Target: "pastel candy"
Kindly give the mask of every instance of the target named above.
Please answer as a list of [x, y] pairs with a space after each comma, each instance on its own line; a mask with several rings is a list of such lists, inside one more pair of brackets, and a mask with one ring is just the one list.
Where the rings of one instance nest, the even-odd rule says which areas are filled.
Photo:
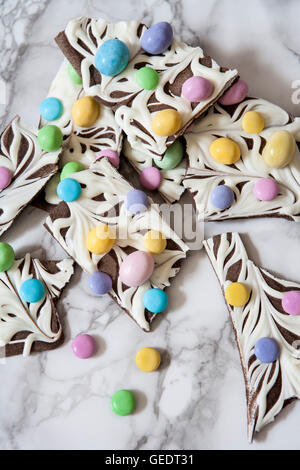
[[140, 175], [140, 182], [143, 187], [149, 190], [153, 190], [157, 189], [160, 185], [162, 180], [162, 176], [160, 172], [157, 168], [153, 167], [149, 167], [143, 169]]
[[243, 101], [246, 97], [248, 93], [248, 85], [245, 81], [240, 78], [223, 94], [223, 96], [219, 99], [219, 103], [225, 106], [237, 104]]
[[221, 137], [214, 140], [211, 144], [209, 148], [210, 153], [213, 158], [218, 162], [226, 165], [230, 165], [236, 163], [240, 158], [241, 154], [240, 149], [237, 143], [232, 140], [228, 138]]
[[63, 136], [62, 132], [60, 128], [54, 125], [46, 125], [39, 130], [38, 135], [38, 142], [42, 150], [46, 152], [54, 152], [61, 148], [63, 141]]
[[254, 111], [249, 111], [244, 114], [244, 115], [242, 119], [242, 127], [247, 133], [256, 134], [260, 133], [264, 128], [264, 124], [265, 125], [263, 116], [258, 112]]
[[169, 136], [175, 134], [179, 131], [182, 125], [182, 120], [181, 116], [178, 111], [171, 109], [166, 109], [156, 113], [152, 120], [152, 129], [154, 133], [160, 136]]
[[242, 283], [238, 282], [233, 282], [227, 286], [225, 290], [225, 298], [229, 305], [237, 307], [240, 307], [244, 305], [248, 302], [250, 295], [249, 291], [246, 285]]
[[46, 120], [51, 121], [58, 119], [62, 114], [63, 110], [63, 106], [61, 101], [57, 98], [53, 97], [47, 97], [41, 104], [40, 109], [40, 113], [42, 117]]
[[80, 85], [82, 85], [82, 79], [78, 73], [76, 71], [73, 66], [69, 63], [68, 66], [68, 74], [69, 78], [73, 84]]
[[253, 190], [253, 192], [256, 198], [262, 201], [270, 201], [277, 197], [279, 189], [277, 183], [274, 179], [270, 178], [260, 178], [255, 184]]
[[108, 76], [113, 76], [117, 75], [122, 72], [127, 65], [129, 60], [130, 54], [128, 47], [125, 43], [118, 39], [109, 39], [102, 44], [99, 48], [96, 54], [95, 59], [95, 66], [98, 71], [102, 74]]
[[140, 349], [136, 355], [136, 364], [139, 369], [145, 372], [152, 372], [158, 369], [159, 366], [161, 362], [161, 357], [159, 351], [153, 348], [147, 347], [143, 347], [145, 348]]
[[213, 83], [209, 80], [199, 76], [193, 76], [188, 79], [183, 83], [182, 90], [182, 96], [191, 102], [200, 102], [208, 99], [214, 91], [214, 87]]
[[300, 292], [298, 291], [290, 291], [286, 293], [285, 293], [282, 299], [282, 304], [283, 310], [287, 313], [291, 315], [300, 315]]
[[162, 253], [165, 249], [167, 245], [167, 241], [161, 232], [154, 230], [150, 230], [144, 235], [143, 240], [144, 247], [151, 253], [154, 254], [158, 254]]
[[12, 180], [12, 174], [11, 170], [3, 166], [0, 166], [0, 190], [2, 190], [9, 186]]
[[110, 149], [105, 149], [96, 154], [96, 160], [106, 157], [115, 168], [118, 168], [120, 163], [120, 160], [118, 152]]
[[109, 292], [112, 288], [112, 281], [111, 277], [107, 274], [103, 272], [98, 271], [93, 273], [89, 276], [88, 283], [89, 287], [94, 294], [99, 295], [103, 295]]
[[168, 304], [168, 296], [162, 289], [156, 288], [152, 288], [145, 292], [145, 293], [143, 297], [143, 302], [146, 309], [152, 313], [160, 313], [166, 309]]
[[127, 210], [133, 214], [138, 214], [146, 211], [149, 206], [150, 203], [148, 197], [144, 191], [133, 189], [126, 194], [125, 201], [125, 205]]
[[184, 146], [181, 140], [177, 139], [174, 143], [170, 145], [170, 146], [165, 153], [163, 158], [160, 160], [155, 160], [155, 163], [160, 169], [165, 170], [171, 170], [177, 167], [181, 162], [183, 158], [184, 154]]
[[278, 358], [279, 354], [279, 347], [277, 343], [273, 338], [267, 337], [261, 337], [256, 343], [254, 349], [254, 353], [257, 358], [258, 359], [262, 362], [265, 363], [269, 363], [273, 362]]
[[93, 228], [88, 234], [86, 243], [88, 250], [92, 253], [97, 255], [106, 253], [110, 251], [113, 246], [115, 242], [115, 235], [111, 227], [107, 225], [103, 224]]
[[63, 166], [60, 176], [60, 180], [62, 180], [66, 178], [71, 174], [84, 170], [84, 166], [79, 162], [75, 161], [70, 161]]
[[96, 344], [95, 339], [90, 335], [86, 334], [82, 334], [73, 339], [72, 344], [72, 348], [73, 352], [77, 357], [81, 359], [85, 359], [89, 358], [94, 355], [94, 354], [96, 350]]
[[119, 277], [122, 283], [130, 287], [137, 287], [141, 285], [148, 280], [151, 276], [153, 272], [154, 268], [154, 260], [151, 254], [147, 252], [141, 251], [135, 251], [127, 256], [122, 263], [120, 267], [119, 273]]
[[32, 278], [34, 279], [29, 279], [23, 282], [20, 287], [20, 296], [23, 301], [29, 303], [34, 303], [38, 302], [44, 297], [45, 293], [45, 288], [43, 284], [40, 280], [36, 279]]
[[7, 271], [13, 266], [15, 257], [13, 248], [8, 244], [4, 242], [0, 242], [0, 272], [4, 272]]
[[136, 81], [139, 86], [143, 89], [148, 90], [152, 90], [156, 89], [157, 86], [159, 81], [159, 76], [156, 70], [155, 70], [150, 67], [148, 67], [144, 66], [146, 67], [141, 67], [136, 73]]
[[279, 130], [272, 134], [272, 136], [268, 139], [263, 152], [263, 157], [267, 166], [278, 169], [287, 166], [292, 160], [294, 156], [296, 148], [296, 144], [294, 136], [289, 131], [285, 130]]
[[85, 96], [78, 99], [74, 104], [72, 110], [72, 118], [75, 124], [80, 127], [89, 127], [93, 125], [97, 120], [99, 116], [100, 110], [100, 106], [98, 102], [94, 98], [90, 96]]
[[59, 198], [66, 202], [72, 202], [77, 200], [80, 196], [82, 191], [80, 183], [76, 180], [71, 178], [65, 178], [58, 184], [57, 189], [57, 194]]
[[233, 203], [235, 199], [233, 190], [229, 187], [225, 185], [219, 185], [213, 189], [210, 199], [211, 199], [211, 203], [217, 208], [221, 210], [223, 210], [229, 208]]
[[134, 411], [136, 404], [135, 398], [132, 392], [128, 390], [117, 390], [111, 398], [111, 403], [112, 409], [117, 415], [122, 416], [126, 416], [130, 414]]
[[150, 54], [160, 54], [167, 50], [172, 43], [173, 39], [173, 30], [171, 25], [167, 22], [160, 22], [155, 24], [146, 31], [143, 35], [141, 39], [141, 46], [144, 50]]

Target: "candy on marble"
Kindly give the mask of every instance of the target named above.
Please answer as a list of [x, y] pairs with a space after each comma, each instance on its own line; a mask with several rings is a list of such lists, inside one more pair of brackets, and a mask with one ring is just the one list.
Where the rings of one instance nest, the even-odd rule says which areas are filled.
[[23, 301], [29, 303], [34, 303], [38, 302], [44, 297], [45, 293], [45, 288], [43, 284], [40, 280], [32, 278], [25, 281], [21, 284], [20, 289], [20, 296]]
[[220, 185], [216, 187], [215, 187], [212, 192], [210, 198], [211, 202], [214, 206], [220, 210], [223, 210], [229, 208], [233, 203], [235, 199], [234, 193], [233, 191], [229, 186], [225, 185]]
[[285, 293], [282, 299], [282, 307], [285, 312], [291, 315], [300, 315], [300, 292], [298, 291], [290, 291]]
[[111, 277], [107, 274], [103, 272], [98, 271], [91, 274], [90, 275], [88, 279], [88, 285], [92, 292], [98, 295], [103, 295], [109, 292], [112, 288], [112, 281]]
[[267, 141], [267, 142], [263, 151], [263, 157], [267, 166], [278, 169], [287, 166], [292, 160], [294, 156], [296, 147], [295, 136], [294, 138], [293, 134], [286, 130], [280, 130], [273, 133], [271, 137]]
[[69, 78], [73, 84], [80, 85], [82, 85], [82, 79], [78, 73], [76, 71], [73, 66], [69, 63], [68, 66], [68, 74]]
[[0, 190], [2, 190], [9, 186], [12, 180], [12, 173], [10, 169], [6, 167], [2, 166], [0, 166]]
[[181, 116], [179, 112], [173, 109], [164, 109], [166, 110], [159, 111], [155, 114], [152, 120], [152, 129], [154, 133], [160, 136], [169, 136], [175, 134], [179, 131], [182, 125], [182, 120]]
[[87, 237], [87, 242], [86, 240], [88, 250], [92, 253], [98, 255], [106, 253], [110, 251], [113, 246], [115, 242], [115, 234], [113, 230], [110, 226], [104, 224], [95, 227], [90, 231]]
[[155, 163], [160, 169], [165, 170], [171, 170], [177, 167], [181, 162], [183, 158], [184, 154], [184, 146], [181, 140], [177, 139], [166, 151], [163, 158], [160, 160], [155, 160]]
[[66, 202], [72, 202], [77, 200], [80, 196], [82, 191], [80, 183], [76, 180], [71, 178], [65, 178], [58, 184], [57, 189], [57, 194], [59, 198]]
[[213, 158], [218, 162], [226, 165], [230, 165], [236, 163], [240, 159], [241, 153], [238, 144], [231, 139], [225, 137], [221, 137], [214, 140], [211, 144], [209, 148], [210, 153]]
[[171, 25], [167, 22], [160, 22], [155, 24], [146, 31], [143, 35], [141, 39], [141, 47], [147, 52], [151, 54], [160, 54], [167, 50], [172, 43], [173, 39], [173, 30]]
[[242, 119], [242, 128], [248, 133], [258, 134], [259, 133], [263, 130], [265, 125], [263, 116], [258, 112], [254, 111], [249, 111], [244, 114], [244, 115]]
[[242, 283], [238, 282], [233, 282], [227, 286], [225, 290], [225, 298], [229, 305], [237, 307], [240, 307], [244, 305], [248, 302], [250, 295], [250, 293], [246, 285]]
[[259, 359], [261, 362], [266, 363], [271, 363], [275, 361], [278, 357], [280, 352], [279, 347], [277, 343], [273, 338], [267, 337], [261, 337], [256, 343], [254, 349], [254, 353], [258, 360]]
[[152, 288], [145, 292], [143, 296], [143, 300], [144, 306], [146, 309], [152, 313], [160, 313], [166, 309], [168, 305], [168, 296], [162, 289], [156, 288]]
[[270, 201], [277, 197], [279, 189], [277, 183], [274, 179], [270, 178], [260, 178], [255, 184], [253, 188], [253, 192], [256, 198], [262, 201]]
[[160, 186], [162, 179], [162, 174], [161, 176], [160, 170], [154, 167], [149, 167], [143, 169], [140, 174], [140, 182], [142, 186], [146, 189], [150, 190], [154, 190], [158, 188]]
[[245, 99], [248, 93], [248, 85], [243, 79], [239, 78], [222, 96], [219, 100], [219, 103], [225, 106], [230, 105], [238, 104], [239, 103]]
[[127, 46], [122, 40], [116, 39], [110, 39], [104, 42], [99, 48], [96, 54], [95, 59], [95, 66], [98, 71], [102, 74], [108, 76], [115, 76], [122, 72], [129, 62], [130, 54], [129, 50]]
[[213, 83], [209, 80], [205, 78], [198, 76], [193, 76], [188, 79], [183, 83], [182, 88], [182, 96], [186, 99], [191, 102], [200, 102], [205, 100], [209, 98], [214, 91], [214, 87]]
[[118, 152], [110, 149], [105, 149], [97, 153], [96, 157], [96, 161], [97, 160], [101, 158], [106, 157], [115, 168], [118, 168], [120, 163], [120, 160]]
[[14, 251], [12, 247], [8, 244], [4, 242], [0, 242], [0, 272], [4, 272], [7, 271], [13, 266], [15, 258]]
[[84, 166], [79, 162], [75, 161], [70, 161], [63, 166], [60, 176], [60, 180], [62, 181], [64, 179], [69, 177], [69, 175], [84, 170]]
[[145, 372], [152, 372], [156, 370], [157, 370], [160, 365], [161, 361], [161, 356], [158, 350], [155, 349], [150, 347], [145, 347], [141, 349], [140, 349], [136, 355], [136, 364], [139, 369]]
[[82, 359], [86, 359], [89, 358], [94, 355], [94, 354], [96, 350], [96, 344], [95, 340], [91, 335], [87, 334], [82, 334], [73, 339], [72, 344], [72, 349], [75, 356]]
[[148, 90], [152, 90], [156, 89], [157, 86], [159, 81], [159, 76], [156, 70], [152, 69], [151, 67], [145, 66], [146, 67], [141, 67], [136, 73], [136, 81], [139, 86], [143, 89]]
[[74, 104], [72, 110], [72, 118], [75, 124], [80, 127], [89, 127], [93, 125], [97, 120], [99, 116], [100, 110], [100, 106], [98, 102], [94, 98], [90, 96], [85, 96], [78, 99]]
[[143, 240], [144, 247], [151, 253], [154, 254], [158, 254], [162, 253], [165, 249], [167, 245], [167, 241], [161, 232], [156, 230], [150, 230], [144, 235]]
[[146, 211], [150, 204], [150, 202], [146, 193], [140, 190], [133, 189], [126, 194], [125, 200], [125, 204], [127, 211], [128, 211], [135, 215]]
[[63, 110], [63, 106], [61, 100], [55, 97], [49, 97], [45, 99], [44, 99], [40, 106], [40, 113], [42, 117], [46, 120], [51, 121], [53, 121], [59, 118], [62, 114]]
[[134, 411], [136, 404], [135, 398], [132, 392], [128, 390], [119, 390], [112, 395], [111, 399], [111, 403], [112, 409], [117, 415], [122, 416], [126, 416], [130, 414]]
[[49, 152], [54, 152], [58, 150], [62, 146], [63, 140], [63, 136], [62, 132], [60, 128], [54, 125], [46, 125], [39, 130], [38, 135], [38, 142], [42, 150]]
[[153, 272], [154, 268], [154, 261], [153, 257], [150, 253], [142, 251], [134, 251], [126, 257], [123, 261], [120, 266], [119, 273], [119, 277], [122, 283], [130, 287], [137, 287], [141, 285], [148, 280], [151, 276]]

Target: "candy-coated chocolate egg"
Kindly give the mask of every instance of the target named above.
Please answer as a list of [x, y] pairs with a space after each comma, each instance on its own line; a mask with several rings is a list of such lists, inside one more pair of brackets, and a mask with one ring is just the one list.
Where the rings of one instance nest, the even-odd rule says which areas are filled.
[[267, 165], [272, 168], [282, 168], [289, 164], [292, 160], [295, 154], [296, 144], [294, 136], [289, 131], [285, 130], [279, 130], [274, 133], [268, 140], [263, 151], [263, 157]]
[[136, 364], [139, 369], [145, 372], [152, 372], [158, 369], [159, 366], [161, 362], [161, 357], [159, 351], [153, 348], [147, 347], [143, 347], [145, 348], [140, 349], [136, 355]]
[[246, 97], [248, 93], [248, 85], [245, 81], [240, 78], [222, 95], [223, 96], [219, 99], [219, 103], [225, 106], [237, 104], [243, 101]]
[[99, 116], [100, 110], [100, 106], [98, 102], [94, 98], [90, 96], [86, 96], [78, 99], [74, 104], [72, 110], [72, 117], [75, 124], [80, 127], [89, 127], [93, 125], [97, 120]]
[[14, 251], [12, 247], [8, 244], [4, 242], [0, 242], [0, 272], [4, 272], [7, 271], [13, 266], [15, 258]]
[[112, 278], [107, 274], [103, 272], [97, 271], [99, 272], [95, 272], [90, 275], [88, 280], [88, 284], [92, 292], [98, 295], [103, 295], [109, 292], [112, 288]]
[[115, 235], [111, 227], [107, 225], [103, 224], [93, 228], [89, 233], [87, 237], [87, 247], [90, 252], [97, 255], [106, 253], [110, 251], [113, 246], [115, 242]]
[[285, 293], [282, 299], [282, 304], [283, 310], [287, 313], [291, 315], [300, 315], [300, 292], [298, 291], [290, 291], [286, 293]]
[[40, 106], [40, 114], [45, 120], [52, 121], [57, 119], [62, 115], [63, 109], [62, 101], [57, 98], [53, 97], [49, 97], [44, 100], [43, 101]]
[[90, 335], [88, 334], [82, 334], [73, 339], [72, 344], [72, 349], [75, 356], [82, 359], [86, 359], [92, 357], [96, 351], [97, 348], [95, 339]]
[[278, 357], [280, 352], [279, 347], [277, 343], [273, 338], [267, 337], [261, 337], [256, 343], [254, 349], [254, 353], [258, 360], [259, 359], [261, 362], [266, 363], [271, 363], [275, 361]]
[[80, 183], [76, 180], [71, 178], [65, 178], [58, 184], [57, 189], [57, 194], [59, 198], [66, 202], [72, 202], [77, 200], [80, 196], [82, 191]]
[[122, 72], [129, 62], [130, 54], [129, 50], [126, 44], [122, 41], [118, 39], [109, 39], [102, 44], [99, 48], [96, 54], [95, 59], [95, 66], [98, 71], [102, 74], [108, 76], [115, 76]]
[[253, 188], [253, 192], [256, 198], [262, 201], [270, 201], [277, 197], [279, 189], [277, 183], [274, 179], [270, 178], [260, 178], [255, 184]]
[[169, 146], [169, 147], [161, 160], [155, 160], [155, 163], [160, 169], [165, 170], [171, 170], [177, 167], [181, 162], [183, 158], [184, 154], [184, 146], [181, 140], [179, 139]]
[[152, 69], [151, 67], [145, 66], [146, 67], [141, 67], [136, 73], [136, 81], [139, 86], [143, 89], [149, 90], [153, 90], [157, 87], [159, 80], [159, 76], [156, 70]]
[[128, 255], [123, 261], [120, 267], [119, 275], [121, 282], [127, 286], [132, 287], [137, 287], [141, 285], [148, 280], [151, 276], [153, 272], [154, 268], [154, 260], [151, 254], [147, 252], [141, 251], [135, 251]]
[[11, 170], [3, 166], [0, 166], [0, 190], [2, 190], [9, 186], [12, 180], [12, 174]]
[[226, 165], [230, 165], [236, 163], [240, 158], [241, 154], [240, 149], [237, 143], [232, 140], [228, 138], [221, 137], [214, 140], [210, 146], [209, 149], [211, 156], [218, 162]]
[[167, 241], [161, 232], [156, 230], [150, 230], [144, 235], [143, 240], [144, 247], [151, 253], [154, 254], [158, 254], [162, 253], [165, 249], [167, 245]]
[[225, 296], [226, 300], [231, 306], [240, 307], [244, 305], [248, 302], [250, 295], [250, 293], [246, 285], [242, 283], [238, 282], [233, 282], [227, 286], [225, 290]]
[[96, 160], [106, 157], [115, 168], [118, 168], [120, 163], [120, 160], [118, 152], [110, 149], [105, 149], [96, 154]]
[[152, 129], [154, 133], [160, 136], [169, 136], [174, 134], [179, 131], [182, 125], [182, 120], [181, 116], [178, 111], [171, 109], [166, 109], [156, 113], [152, 121]]
[[132, 392], [128, 390], [117, 390], [111, 398], [111, 403], [112, 409], [117, 415], [122, 416], [126, 416], [130, 414], [134, 411], [136, 404], [135, 398]]
[[160, 22], [155, 24], [146, 31], [143, 35], [141, 39], [141, 47], [147, 52], [151, 54], [160, 54], [167, 50], [172, 43], [173, 39], [173, 30], [171, 25], [167, 22]]
[[263, 130], [265, 125], [263, 116], [258, 112], [254, 111], [249, 111], [244, 114], [244, 115], [242, 119], [242, 128], [248, 133], [258, 134], [259, 133]]
[[54, 125], [46, 125], [39, 130], [38, 135], [38, 142], [42, 150], [46, 152], [54, 152], [61, 148], [63, 141], [63, 135], [61, 129]]
[[160, 185], [162, 180], [162, 176], [160, 172], [160, 170], [155, 167], [147, 167], [149, 168], [144, 168], [140, 174], [140, 182], [143, 187], [149, 190], [153, 190], [157, 189]]
[[73, 84], [80, 85], [82, 85], [82, 79], [78, 73], [76, 71], [73, 66], [69, 63], [68, 66], [68, 74], [69, 78]]
[[214, 86], [212, 82], [205, 78], [198, 76], [193, 76], [188, 79], [183, 83], [182, 88], [182, 96], [186, 99], [191, 102], [200, 102], [205, 100], [209, 98], [212, 94], [214, 90]]
[[125, 200], [125, 204], [127, 211], [131, 212], [133, 214], [138, 214], [146, 211], [149, 206], [150, 203], [148, 197], [144, 191], [133, 189], [126, 194]]
[[168, 305], [168, 296], [162, 289], [156, 288], [152, 288], [145, 292], [144, 296], [143, 294], [143, 299], [144, 307], [152, 313], [160, 313], [166, 309]]
[[20, 291], [20, 296], [23, 301], [29, 303], [34, 303], [38, 302], [44, 297], [45, 293], [45, 288], [43, 284], [40, 280], [36, 279], [28, 279], [21, 284]]
[[60, 176], [60, 179], [61, 181], [66, 178], [70, 176], [68, 175], [84, 170], [84, 166], [79, 162], [75, 161], [71, 161], [67, 163], [63, 166]]
[[215, 187], [212, 192], [210, 198], [213, 205], [220, 210], [223, 210], [229, 208], [233, 203], [235, 199], [233, 190], [228, 186], [226, 185], [220, 185], [216, 187]]

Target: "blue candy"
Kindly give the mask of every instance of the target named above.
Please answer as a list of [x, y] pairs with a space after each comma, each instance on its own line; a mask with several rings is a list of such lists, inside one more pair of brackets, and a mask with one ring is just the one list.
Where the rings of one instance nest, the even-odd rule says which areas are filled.
[[43, 118], [48, 121], [53, 121], [57, 119], [61, 116], [63, 111], [63, 107], [62, 103], [59, 99], [52, 97], [48, 97], [50, 98], [47, 98], [41, 103], [40, 108], [40, 113]]
[[229, 187], [225, 185], [220, 185], [216, 187], [215, 187], [211, 194], [211, 203], [218, 209], [223, 210], [229, 208], [233, 203], [235, 199], [233, 190]]
[[141, 39], [141, 45], [143, 49], [147, 52], [151, 54], [160, 54], [167, 50], [171, 44], [173, 40], [173, 33], [172, 26], [167, 22], [159, 22], [154, 25], [147, 30], [143, 35]]
[[254, 352], [255, 356], [262, 362], [265, 363], [269, 363], [273, 362], [278, 358], [279, 354], [279, 347], [276, 341], [273, 339], [269, 337], [262, 337], [257, 341], [255, 345]]
[[40, 280], [36, 279], [28, 279], [21, 284], [20, 291], [20, 296], [23, 301], [29, 303], [34, 303], [38, 302], [44, 297], [45, 293], [45, 288], [43, 284]]
[[95, 66], [98, 71], [102, 74], [108, 76], [113, 76], [117, 75], [122, 72], [127, 65], [129, 60], [130, 54], [128, 47], [125, 43], [117, 39], [111, 39], [106, 41], [101, 45], [96, 54], [95, 59]]
[[149, 206], [149, 201], [148, 197], [145, 192], [144, 192], [140, 190], [134, 190], [136, 189], [129, 191], [126, 195], [125, 201], [126, 209], [133, 214], [138, 214], [146, 211], [148, 206]]
[[70, 178], [65, 178], [58, 184], [57, 189], [57, 194], [59, 198], [66, 202], [71, 202], [77, 200], [80, 196], [82, 191], [81, 186], [77, 180]]
[[166, 308], [168, 304], [168, 295], [162, 290], [158, 288], [152, 288], [145, 292], [143, 296], [143, 301], [145, 308], [151, 312], [152, 313], [159, 313], [166, 309]]
[[88, 281], [89, 286], [92, 292], [93, 292], [98, 295], [102, 295], [108, 293], [112, 288], [112, 281], [111, 277], [107, 274], [99, 271], [100, 272], [95, 272], [90, 275]]

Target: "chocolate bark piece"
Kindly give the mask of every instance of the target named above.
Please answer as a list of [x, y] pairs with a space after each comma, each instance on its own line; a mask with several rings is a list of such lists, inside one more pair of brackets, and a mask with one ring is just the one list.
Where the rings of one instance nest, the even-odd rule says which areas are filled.
[[[247, 402], [248, 436], [250, 443], [255, 433], [271, 422], [285, 406], [295, 399], [300, 397], [300, 357], [299, 353], [300, 329], [300, 317], [287, 314], [282, 308], [281, 301], [285, 293], [289, 291], [300, 291], [300, 284], [281, 279], [262, 268], [255, 265], [248, 257], [246, 250], [238, 233], [224, 233], [204, 241], [204, 246], [217, 276], [224, 294], [226, 287], [232, 282], [238, 282], [245, 283], [251, 293], [249, 301], [242, 307], [233, 307], [226, 302], [233, 326], [238, 347], [245, 380]], [[280, 347], [280, 353], [278, 359], [271, 363], [263, 363], [254, 355], [254, 346], [261, 337], [272, 337]]]
[[[126, 194], [134, 188], [129, 184], [105, 158], [93, 163], [88, 170], [81, 171], [72, 175], [82, 186], [82, 194], [78, 200], [70, 203], [61, 202], [53, 208], [46, 220], [45, 227], [71, 257], [89, 274], [99, 270], [105, 272], [111, 276], [113, 283], [113, 287], [110, 295], [119, 305], [144, 331], [150, 331], [150, 324], [154, 315], [147, 311], [143, 304], [143, 294], [152, 287], [164, 289], [170, 285], [171, 279], [178, 273], [181, 261], [186, 258], [187, 246], [161, 217], [157, 207], [151, 202], [150, 206], [145, 212], [135, 215], [127, 211], [124, 202]], [[143, 237], [146, 232], [151, 229], [161, 231], [167, 239], [167, 247], [160, 255], [154, 255], [155, 267], [151, 278], [140, 287], [127, 287], [119, 280], [119, 268], [126, 256], [136, 250], [144, 250]], [[91, 254], [88, 250], [86, 244], [87, 235], [94, 227], [103, 224], [110, 225], [116, 232], [116, 242], [108, 254], [100, 255]]]
[[[24, 258], [16, 260], [14, 264], [8, 271], [0, 273], [0, 344], [5, 356], [22, 354], [27, 357], [31, 352], [39, 352], [56, 348], [63, 342], [63, 333], [58, 313], [56, 309], [56, 303], [74, 271], [73, 266], [73, 260], [69, 259], [58, 261], [41, 260], [32, 258], [28, 253]], [[29, 303], [22, 301], [19, 293], [22, 282], [32, 278], [38, 279], [45, 285], [45, 295], [41, 301], [34, 303]]]
[[[262, 99], [252, 98], [247, 98], [238, 105], [228, 106], [214, 105], [201, 120], [196, 121], [190, 132], [185, 135], [188, 164], [188, 169], [183, 184], [192, 195], [198, 212], [208, 221], [217, 221], [229, 219], [257, 217], [280, 217], [300, 222], [300, 118], [290, 116], [287, 112], [278, 106]], [[284, 168], [278, 169], [267, 167], [262, 154], [267, 141], [274, 132], [279, 130], [285, 130], [290, 132], [295, 138], [297, 145], [294, 157], [290, 164]], [[241, 158], [234, 165], [225, 165], [214, 160], [209, 151], [210, 144], [219, 137], [226, 137], [231, 139], [239, 145], [241, 152]], [[253, 192], [254, 184], [262, 178], [273, 178], [279, 185], [279, 195], [270, 201], [262, 201], [256, 198]], [[228, 209], [219, 210], [211, 203], [210, 198], [212, 191], [219, 185], [228, 185], [234, 191], [235, 201]], [[243, 115], [250, 111], [256, 111], [263, 116], [265, 123], [264, 129], [259, 134], [250, 134], [244, 131], [242, 124]]]
[[[138, 21], [121, 22], [116, 24], [111, 24], [101, 19], [94, 19], [82, 17], [69, 22], [65, 30], [58, 34], [56, 41], [63, 53], [82, 77], [85, 92], [98, 98], [100, 102], [112, 108], [115, 113], [116, 120], [127, 136], [132, 148], [143, 146], [146, 152], [152, 153], [154, 157], [161, 158], [169, 145], [182, 135], [195, 118], [207, 110], [224, 92], [231, 85], [238, 75], [236, 70], [229, 70], [218, 65], [212, 58], [205, 56], [201, 48], [189, 46], [174, 39], [170, 48], [160, 55], [150, 55], [141, 49], [140, 40], [147, 27]], [[94, 61], [97, 50], [105, 41], [116, 37], [129, 47], [130, 57], [128, 65], [121, 73], [114, 77], [103, 76], [94, 66]], [[192, 76], [200, 76], [212, 81], [214, 88], [212, 95], [204, 101], [197, 103], [191, 103], [181, 96], [181, 89], [184, 82]], [[152, 120], [155, 113], [165, 109], [176, 109], [182, 117], [182, 125], [176, 134], [165, 137], [154, 134], [152, 130]], [[137, 70], [147, 65], [159, 73], [159, 84], [155, 90], [145, 90], [140, 88], [136, 82], [135, 75]]]

